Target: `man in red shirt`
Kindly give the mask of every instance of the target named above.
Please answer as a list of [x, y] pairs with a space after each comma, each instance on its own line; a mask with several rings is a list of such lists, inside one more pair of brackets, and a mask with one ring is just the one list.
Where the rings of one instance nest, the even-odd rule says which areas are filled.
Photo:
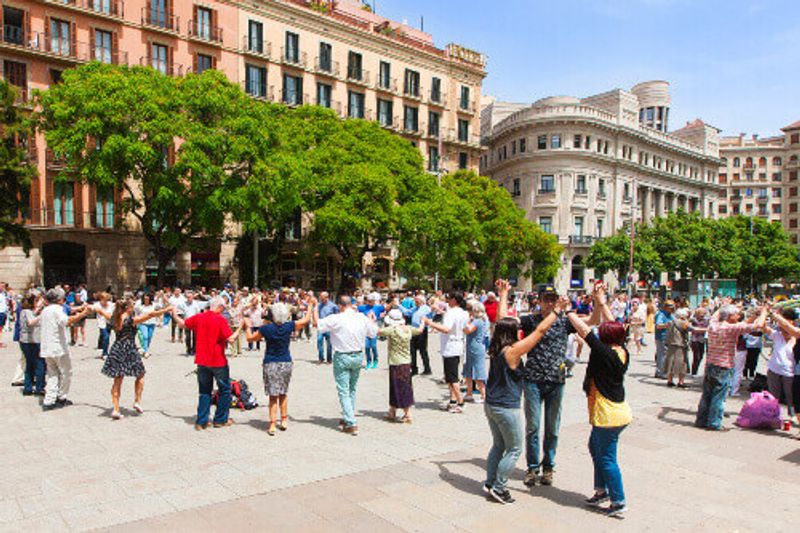
[[494, 292], [489, 292], [485, 301], [484, 305], [487, 317], [492, 325], [496, 324], [497, 319], [498, 303], [496, 296]]
[[227, 321], [221, 314], [225, 307], [225, 300], [220, 297], [214, 297], [206, 311], [184, 320], [173, 311], [173, 318], [180, 327], [191, 330], [195, 337], [195, 363], [197, 367], [197, 373], [199, 392], [199, 401], [195, 429], [202, 430], [208, 427], [213, 386], [215, 379], [219, 390], [219, 395], [213, 423], [213, 427], [224, 427], [232, 425], [234, 421], [229, 416], [231, 401], [231, 387], [228, 363], [225, 353], [227, 344], [234, 341], [239, 335], [241, 326], [233, 333]]

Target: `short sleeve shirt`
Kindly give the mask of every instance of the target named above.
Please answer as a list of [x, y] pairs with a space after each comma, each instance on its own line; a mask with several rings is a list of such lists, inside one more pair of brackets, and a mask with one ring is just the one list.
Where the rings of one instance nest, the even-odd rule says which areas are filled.
[[[566, 316], [558, 317], [539, 342], [528, 354], [525, 366], [525, 379], [532, 382], [540, 382], [563, 383], [565, 378], [562, 368], [565, 364], [568, 336], [576, 331]], [[520, 321], [524, 336], [530, 335], [544, 319], [541, 314], [529, 315], [522, 316]]]
[[290, 321], [279, 325], [274, 323], [270, 323], [260, 326], [258, 330], [261, 335], [265, 340], [266, 346], [263, 364], [283, 362], [291, 362], [292, 360], [289, 348], [292, 333], [295, 328], [295, 321]]
[[196, 346], [195, 365], [218, 368], [227, 366], [227, 360], [225, 353], [228, 338], [233, 334], [227, 321], [221, 314], [211, 311], [207, 311], [188, 318], [185, 322], [186, 327], [194, 332], [196, 338], [195, 342]]
[[[669, 324], [674, 318], [671, 314], [668, 314], [662, 311], [658, 311], [655, 318], [655, 322], [656, 326]], [[655, 333], [655, 340], [665, 341], [667, 333], [667, 329], [660, 329], [656, 328]]]

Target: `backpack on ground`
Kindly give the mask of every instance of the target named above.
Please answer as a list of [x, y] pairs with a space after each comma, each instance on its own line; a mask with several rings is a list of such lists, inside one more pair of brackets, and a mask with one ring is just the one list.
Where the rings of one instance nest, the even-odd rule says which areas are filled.
[[[236, 408], [244, 410], [251, 410], [259, 406], [258, 405], [257, 401], [244, 380], [231, 380], [231, 408]], [[212, 405], [217, 405], [219, 397], [219, 392], [216, 388], [212, 393]]]

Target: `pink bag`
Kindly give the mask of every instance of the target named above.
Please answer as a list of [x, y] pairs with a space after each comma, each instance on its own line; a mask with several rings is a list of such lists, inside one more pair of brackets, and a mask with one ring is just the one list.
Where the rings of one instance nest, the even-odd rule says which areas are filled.
[[777, 429], [781, 427], [781, 418], [779, 401], [767, 391], [751, 393], [750, 399], [745, 402], [736, 421], [736, 425], [744, 428], [761, 429]]

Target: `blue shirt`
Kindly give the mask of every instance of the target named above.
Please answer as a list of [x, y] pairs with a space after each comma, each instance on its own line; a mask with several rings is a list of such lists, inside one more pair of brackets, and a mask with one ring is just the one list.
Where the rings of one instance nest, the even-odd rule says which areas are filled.
[[403, 308], [408, 309], [414, 309], [415, 307], [415, 303], [414, 298], [408, 296], [402, 300], [401, 305]]
[[[668, 314], [661, 310], [659, 310], [656, 315], [655, 320], [655, 326], [667, 324], [675, 319], [671, 314]], [[660, 329], [656, 328], [655, 333], [655, 339], [663, 341], [666, 337], [667, 333], [667, 329]]]
[[[376, 320], [380, 321], [381, 317], [385, 311], [385, 307], [381, 305], [366, 304], [358, 306], [357, 310], [361, 313], [368, 316], [371, 311], [374, 315]], [[369, 338], [376, 338], [374, 337], [368, 337]]]
[[338, 313], [338, 306], [330, 301], [324, 304], [320, 304], [319, 311], [319, 318], [322, 319], [330, 315]]
[[471, 322], [476, 327], [475, 331], [467, 335], [467, 352], [470, 354], [485, 357], [486, 349], [485, 339], [488, 335], [489, 324], [486, 319], [478, 319]]
[[411, 308], [413, 309], [402, 309], [404, 316], [411, 316], [411, 323], [412, 327], [419, 328], [422, 324], [422, 319], [426, 317], [430, 318], [431, 314], [431, 309], [428, 305], [424, 304], [422, 306]]
[[258, 331], [265, 340], [266, 348], [263, 363], [291, 362], [292, 358], [289, 349], [291, 335], [295, 328], [295, 321], [291, 321], [278, 325], [273, 323], [269, 323], [259, 327]]
[[503, 352], [491, 358], [490, 367], [488, 378], [486, 385], [486, 403], [493, 406], [508, 408], [520, 408], [524, 376], [521, 362], [517, 369], [511, 369], [508, 365]]

